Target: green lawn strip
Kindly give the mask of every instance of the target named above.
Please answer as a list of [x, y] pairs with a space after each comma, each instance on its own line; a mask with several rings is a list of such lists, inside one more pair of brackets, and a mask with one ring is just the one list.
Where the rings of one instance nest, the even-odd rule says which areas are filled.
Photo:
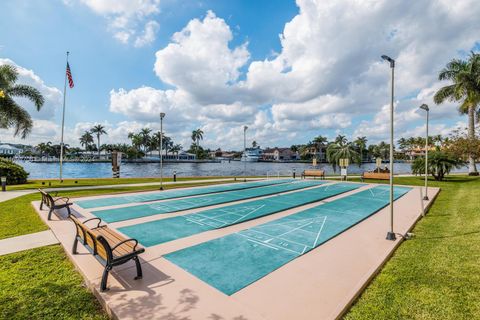
[[[451, 176], [444, 182], [429, 181], [430, 186], [441, 187], [441, 191], [426, 217], [420, 220], [414, 229], [415, 238], [402, 244], [346, 315], [346, 319], [480, 319], [480, 253], [480, 178], [465, 176]], [[409, 177], [407, 178], [395, 178], [395, 184], [423, 185], [423, 177]]]
[[[7, 190], [22, 190], [42, 188], [57, 188], [72, 187], [87, 186], [110, 185], [127, 184], [150, 183], [159, 183], [159, 178], [120, 178], [116, 179], [112, 178], [105, 178], [91, 179], [80, 178], [78, 179], [64, 179], [63, 183], [56, 179], [37, 179], [29, 180], [26, 184], [7, 186]], [[232, 179], [235, 177], [214, 176], [204, 177], [178, 177], [177, 181], [205, 180], [214, 179], [224, 179], [228, 178]], [[173, 178], [167, 177], [162, 180], [165, 182], [169, 182], [173, 181]]]
[[[37, 201], [41, 199], [40, 194], [36, 193], [23, 196], [0, 203], [1, 212], [0, 227], [0, 239], [47, 230], [48, 228], [40, 218], [31, 204], [32, 201]], [[136, 186], [132, 187], [107, 188], [87, 190], [78, 190], [62, 191], [57, 194], [60, 196], [66, 196], [71, 198], [78, 197], [98, 195], [109, 194], [115, 194], [136, 191], [147, 191], [158, 190], [158, 186]], [[166, 190], [171, 189], [198, 186], [206, 186], [222, 183], [220, 182], [206, 182], [202, 183], [197, 183], [173, 185], [165, 185]]]
[[54, 245], [11, 254], [0, 257], [0, 319], [109, 319], [98, 302], [90, 291], [83, 286], [83, 279], [75, 270], [71, 262], [67, 259], [66, 255], [60, 245]]

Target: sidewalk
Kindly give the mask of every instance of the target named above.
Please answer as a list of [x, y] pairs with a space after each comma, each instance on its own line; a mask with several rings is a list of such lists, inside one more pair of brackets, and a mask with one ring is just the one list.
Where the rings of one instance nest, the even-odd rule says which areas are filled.
[[0, 192], [0, 203], [4, 201], [5, 201], [19, 197], [25, 195], [37, 192], [37, 190], [24, 190], [20, 191], [12, 191]]
[[12, 253], [45, 246], [59, 243], [58, 239], [55, 236], [51, 230], [47, 230], [40, 232], [14, 237], [4, 239], [0, 240], [0, 256]]

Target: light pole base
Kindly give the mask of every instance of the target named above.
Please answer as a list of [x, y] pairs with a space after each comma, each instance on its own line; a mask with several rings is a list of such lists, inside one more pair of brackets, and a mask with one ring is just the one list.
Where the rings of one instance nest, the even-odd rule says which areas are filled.
[[424, 195], [423, 200], [428, 201], [429, 199], [429, 197], [428, 196], [425, 196]]
[[164, 189], [162, 185], [159, 189], [161, 191], [165, 190]]
[[386, 238], [388, 240], [394, 241], [396, 240], [396, 236], [394, 232], [388, 232]]

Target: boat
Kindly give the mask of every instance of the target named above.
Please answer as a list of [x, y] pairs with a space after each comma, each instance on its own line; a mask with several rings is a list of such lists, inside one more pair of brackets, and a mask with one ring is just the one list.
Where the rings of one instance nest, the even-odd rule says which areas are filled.
[[262, 151], [259, 146], [254, 148], [247, 148], [243, 154], [242, 153], [241, 161], [252, 162], [258, 162], [262, 154]]

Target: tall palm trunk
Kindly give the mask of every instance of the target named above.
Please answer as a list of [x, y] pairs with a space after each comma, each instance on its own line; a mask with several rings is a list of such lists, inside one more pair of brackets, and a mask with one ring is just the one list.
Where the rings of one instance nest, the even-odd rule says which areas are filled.
[[[473, 140], [475, 137], [475, 105], [474, 107], [473, 105], [468, 107], [468, 137]], [[478, 172], [476, 167], [475, 160], [472, 155], [469, 155], [469, 175], [478, 175]]]
[[100, 135], [97, 135], [97, 140], [98, 144], [97, 142], [98, 148], [98, 156], [100, 159]]

